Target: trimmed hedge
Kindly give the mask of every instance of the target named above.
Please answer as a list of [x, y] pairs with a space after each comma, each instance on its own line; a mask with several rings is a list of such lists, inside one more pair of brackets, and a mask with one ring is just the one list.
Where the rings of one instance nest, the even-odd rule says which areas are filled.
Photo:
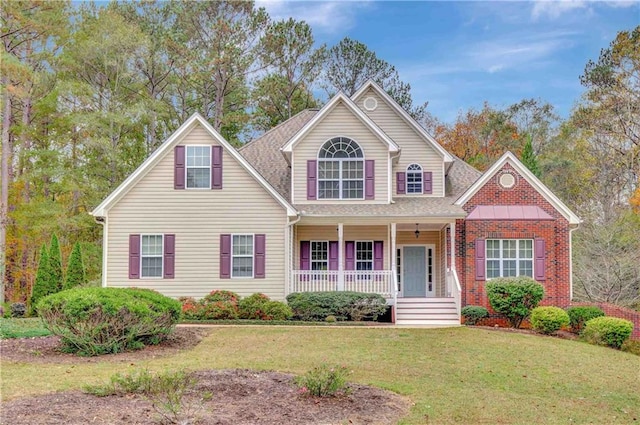
[[563, 327], [569, 325], [569, 316], [563, 309], [556, 307], [548, 306], [550, 307], [538, 307], [533, 309], [530, 316], [531, 327], [538, 332], [549, 335], [554, 333]]
[[485, 307], [472, 305], [469, 305], [462, 308], [461, 313], [465, 320], [465, 324], [473, 326], [477, 324], [480, 320], [489, 316], [488, 310]]
[[597, 317], [586, 322], [582, 335], [583, 339], [592, 344], [605, 346], [620, 349], [623, 344], [630, 336], [633, 330], [633, 323], [627, 320], [613, 317]]
[[387, 307], [385, 298], [378, 294], [346, 291], [332, 291], [328, 292], [310, 292], [292, 293], [287, 296], [287, 302], [293, 311], [294, 319], [306, 321], [324, 321], [329, 316], [334, 316], [338, 320], [354, 320], [358, 321], [364, 319], [376, 320], [381, 315], [385, 313]]
[[180, 318], [181, 307], [179, 302], [152, 290], [136, 288], [75, 288], [47, 296], [38, 302], [37, 309], [48, 330], [61, 338], [62, 343], [67, 351], [88, 356], [125, 351], [159, 343], [169, 335]]
[[527, 318], [533, 308], [535, 308], [544, 296], [544, 287], [529, 277], [522, 276], [520, 277], [497, 278], [487, 282], [486, 288], [491, 307], [497, 312], [506, 316], [512, 327], [519, 328], [523, 320]]
[[583, 329], [586, 322], [594, 318], [599, 317], [605, 316], [604, 311], [597, 307], [593, 306], [578, 306], [574, 307], [571, 307], [566, 310], [570, 320], [570, 324], [572, 332], [579, 334]]

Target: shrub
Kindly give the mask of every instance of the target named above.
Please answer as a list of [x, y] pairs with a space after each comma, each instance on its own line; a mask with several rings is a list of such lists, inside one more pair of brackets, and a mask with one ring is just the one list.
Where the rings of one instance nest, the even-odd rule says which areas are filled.
[[348, 391], [348, 385], [346, 379], [349, 373], [348, 369], [344, 366], [332, 366], [325, 364], [321, 364], [301, 376], [296, 377], [294, 381], [301, 389], [302, 393], [320, 397], [325, 397], [334, 396], [340, 393], [346, 394]]
[[529, 316], [531, 310], [537, 306], [544, 296], [544, 287], [531, 278], [522, 276], [522, 277], [499, 278], [493, 279], [486, 284], [487, 292], [491, 307], [497, 312], [506, 316], [512, 327], [519, 328], [523, 320]]
[[355, 300], [353, 303], [345, 308], [346, 313], [351, 320], [356, 321], [361, 321], [365, 319], [376, 320], [378, 316], [383, 315], [387, 309], [386, 300], [381, 297], [368, 297]]
[[484, 307], [480, 306], [469, 305], [462, 308], [461, 313], [465, 320], [465, 324], [470, 325], [476, 325], [480, 320], [489, 316], [488, 310]]
[[[370, 315], [371, 320], [376, 320], [379, 315], [383, 314], [386, 310], [386, 300], [381, 295], [377, 294], [364, 293], [345, 291], [335, 291], [331, 292], [310, 292], [292, 293], [287, 296], [287, 302], [293, 311], [294, 318], [305, 321], [323, 321], [330, 315], [335, 316], [337, 320], [354, 320], [352, 315], [355, 311], [357, 317], [363, 311]], [[357, 302], [362, 300], [367, 300], [359, 304]]]
[[238, 305], [240, 297], [234, 292], [222, 290], [215, 290], [198, 301], [191, 297], [184, 297], [178, 298], [182, 305], [182, 313], [184, 318], [188, 320], [230, 320], [238, 318]]
[[35, 308], [39, 300], [46, 296], [57, 292], [56, 288], [52, 286], [48, 251], [45, 243], [41, 248], [38, 266], [30, 300], [30, 310], [32, 314], [37, 313]]
[[619, 349], [630, 336], [633, 330], [633, 323], [627, 320], [613, 317], [598, 317], [587, 321], [581, 335], [583, 339], [592, 344], [606, 346]]
[[337, 320], [336, 316], [330, 315], [326, 317], [325, 320], [328, 323], [335, 323]]
[[583, 329], [586, 322], [594, 318], [599, 317], [605, 316], [605, 314], [600, 308], [593, 306], [578, 306], [576, 307], [570, 307], [567, 311], [570, 321], [571, 331], [575, 333], [580, 333]]
[[75, 288], [45, 297], [36, 306], [48, 330], [54, 334], [59, 335], [64, 346], [67, 351], [87, 356], [119, 352], [129, 349], [141, 348], [145, 345], [157, 344], [172, 332], [180, 317], [180, 303], [153, 290], [134, 288]]
[[531, 313], [530, 320], [533, 329], [544, 334], [553, 334], [564, 326], [569, 326], [569, 316], [563, 309], [556, 307], [549, 307], [538, 307], [533, 309]]
[[291, 318], [293, 313], [290, 307], [281, 302], [270, 300], [268, 296], [260, 293], [256, 293], [239, 301], [239, 316], [241, 319], [258, 320], [287, 320]]
[[87, 283], [80, 245], [76, 242], [73, 247], [68, 263], [64, 282], [63, 289], [70, 289], [74, 287], [83, 285]]
[[50, 281], [49, 286], [53, 291], [52, 293], [58, 292], [62, 289], [64, 280], [62, 266], [62, 258], [61, 251], [57, 235], [52, 236], [49, 252], [49, 275]]
[[18, 318], [24, 317], [26, 312], [26, 306], [24, 303], [20, 302], [15, 302], [17, 303], [12, 303], [10, 307], [11, 313], [11, 317]]
[[640, 341], [636, 340], [627, 339], [622, 345], [621, 348], [622, 351], [628, 352], [635, 355], [640, 356]]

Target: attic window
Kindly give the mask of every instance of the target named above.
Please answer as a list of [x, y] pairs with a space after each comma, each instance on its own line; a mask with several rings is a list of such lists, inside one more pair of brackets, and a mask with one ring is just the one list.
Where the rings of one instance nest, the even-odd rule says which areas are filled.
[[516, 182], [515, 176], [513, 174], [509, 173], [505, 173], [499, 176], [499, 183], [503, 188], [508, 189], [509, 189], [515, 186]]
[[377, 100], [373, 97], [367, 97], [364, 101], [363, 105], [366, 110], [371, 111], [375, 110], [377, 107]]

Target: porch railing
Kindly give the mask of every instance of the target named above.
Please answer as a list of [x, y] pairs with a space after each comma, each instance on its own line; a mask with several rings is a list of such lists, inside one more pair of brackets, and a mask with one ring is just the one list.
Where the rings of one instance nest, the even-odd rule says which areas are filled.
[[390, 270], [360, 271], [353, 271], [299, 270], [292, 270], [291, 292], [310, 292], [333, 291], [351, 291], [381, 294], [387, 298], [392, 298], [394, 295], [394, 273]]
[[456, 309], [459, 316], [461, 313], [461, 292], [462, 292], [459, 280], [457, 274], [456, 270], [449, 268], [446, 273], [447, 278], [446, 279], [448, 296], [454, 298]]

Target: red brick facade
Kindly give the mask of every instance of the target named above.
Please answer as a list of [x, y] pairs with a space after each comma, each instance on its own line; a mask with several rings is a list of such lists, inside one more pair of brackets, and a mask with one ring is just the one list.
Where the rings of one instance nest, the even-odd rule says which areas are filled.
[[[477, 205], [527, 205], [539, 207], [554, 219], [546, 220], [456, 220], [456, 267], [462, 289], [462, 305], [477, 305], [486, 307], [491, 311], [485, 289], [486, 281], [476, 281], [475, 264], [475, 239], [545, 239], [545, 279], [541, 281], [545, 289], [545, 296], [540, 305], [552, 305], [564, 308], [570, 305], [570, 226], [568, 220], [533, 187], [508, 163], [507, 163], [476, 192], [463, 207], [469, 214]], [[515, 176], [515, 185], [510, 188], [503, 188], [499, 183], [500, 174], [508, 172]]]

